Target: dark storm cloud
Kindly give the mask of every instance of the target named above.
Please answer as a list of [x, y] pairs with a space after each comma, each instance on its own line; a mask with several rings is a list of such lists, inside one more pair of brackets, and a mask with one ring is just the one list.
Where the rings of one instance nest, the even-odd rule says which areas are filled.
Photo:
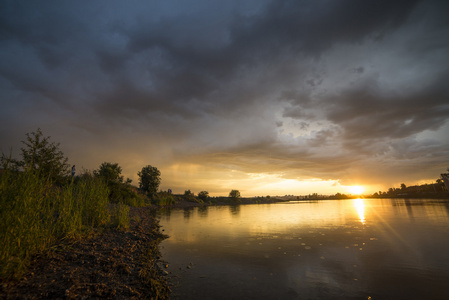
[[[369, 34], [380, 34], [385, 30], [401, 24], [414, 6], [414, 1], [393, 2], [389, 1], [378, 2], [367, 5], [358, 1], [337, 2], [333, 1], [317, 3], [306, 1], [290, 1], [280, 2], [276, 1], [267, 6], [260, 15], [247, 17], [236, 14], [230, 15], [227, 20], [229, 27], [215, 29], [217, 34], [223, 37], [217, 39], [216, 45], [204, 45], [197, 35], [208, 34], [207, 22], [201, 19], [197, 20], [184, 17], [171, 18], [155, 21], [151, 18], [139, 20], [132, 26], [123, 25], [127, 28], [114, 28], [128, 39], [126, 55], [148, 53], [148, 57], [144, 63], [151, 74], [151, 81], [158, 93], [157, 97], [171, 103], [171, 107], [177, 109], [177, 103], [194, 98], [200, 101], [210, 101], [210, 93], [217, 91], [219, 95], [224, 93], [222, 84], [233, 80], [243, 69], [254, 68], [256, 72], [261, 64], [277, 64], [279, 60], [285, 60], [298, 54], [316, 56], [329, 47], [336, 41], [355, 42]], [[103, 70], [116, 72], [116, 66], [122, 64], [123, 56], [103, 52], [99, 57]], [[154, 102], [153, 91], [148, 91], [148, 103]], [[118, 106], [129, 104], [116, 97]], [[232, 102], [230, 98], [224, 97], [223, 101]], [[214, 97], [213, 101], [219, 101], [221, 97]], [[245, 76], [242, 80], [252, 80]], [[196, 25], [187, 25], [192, 22]]]
[[373, 1], [365, 2], [348, 0], [350, 1], [274, 1], [267, 7], [264, 14], [248, 20], [244, 19], [234, 27], [232, 36], [242, 45], [250, 45], [253, 50], [258, 48], [263, 52], [269, 50], [275, 52], [280, 50], [305, 53], [318, 57], [322, 51], [330, 47], [334, 42], [357, 42], [368, 35], [372, 34], [380, 37], [383, 32], [404, 22], [417, 1]]
[[[284, 172], [293, 179], [307, 173], [310, 177], [337, 179], [350, 175], [364, 163], [374, 165], [392, 159], [401, 159], [400, 153], [409, 152], [417, 164], [444, 163], [448, 121], [448, 89], [445, 83], [449, 68], [444, 62], [449, 52], [449, 23], [444, 13], [449, 8], [446, 1], [345, 1], [211, 1], [171, 2], [133, 1], [125, 5], [119, 1], [70, 2], [3, 1], [0, 5], [0, 41], [1, 135], [2, 145], [12, 145], [12, 140], [40, 126], [68, 141], [69, 155], [82, 160], [76, 153], [80, 146], [70, 141], [80, 139], [92, 149], [114, 152], [110, 144], [125, 151], [115, 139], [134, 146], [129, 154], [144, 162], [150, 158], [165, 164], [187, 161], [237, 169], [247, 172]], [[418, 158], [429, 151], [433, 153], [432, 158]], [[64, 135], [70, 131], [72, 139]]]

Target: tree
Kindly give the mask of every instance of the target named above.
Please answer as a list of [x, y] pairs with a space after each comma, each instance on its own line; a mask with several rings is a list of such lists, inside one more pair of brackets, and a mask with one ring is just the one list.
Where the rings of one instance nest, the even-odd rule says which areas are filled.
[[94, 171], [95, 176], [100, 177], [109, 185], [123, 183], [124, 178], [125, 177], [121, 176], [122, 168], [116, 163], [103, 162], [100, 166], [99, 169]]
[[157, 168], [150, 165], [146, 165], [148, 166], [143, 167], [141, 171], [139, 173], [138, 171], [139, 181], [139, 188], [141, 189], [148, 194], [155, 194], [157, 191], [161, 181], [161, 173]]
[[94, 171], [94, 175], [102, 179], [107, 185], [109, 189], [109, 198], [111, 202], [116, 203], [124, 203], [128, 205], [135, 205], [139, 200], [137, 195], [130, 185], [131, 181], [128, 177], [126, 182], [121, 174], [122, 170], [118, 163], [103, 162], [100, 166], [99, 169]]
[[230, 194], [229, 192], [229, 197], [235, 200], [239, 199], [241, 196], [240, 192], [237, 190], [231, 190]]
[[198, 194], [198, 198], [204, 201], [205, 201], [209, 198], [209, 194], [208, 191], [200, 191]]
[[193, 202], [197, 202], [197, 198], [196, 200], [194, 193], [189, 190], [185, 190], [183, 197], [183, 200], [186, 201]]
[[[22, 168], [29, 171], [37, 171], [40, 176], [44, 178], [49, 179], [56, 183], [62, 183], [69, 174], [69, 165], [67, 164], [68, 158], [66, 158], [64, 154], [59, 148], [60, 144], [58, 143], [50, 142], [50, 136], [44, 137], [40, 127], [34, 132], [26, 134], [26, 140], [21, 142], [25, 145], [21, 149], [21, 160], [16, 160], [10, 159], [9, 162], [13, 164], [15, 168]], [[2, 160], [3, 162], [8, 161], [3, 154]]]
[[406, 188], [406, 186], [403, 182], [401, 185], [401, 190], [405, 190]]

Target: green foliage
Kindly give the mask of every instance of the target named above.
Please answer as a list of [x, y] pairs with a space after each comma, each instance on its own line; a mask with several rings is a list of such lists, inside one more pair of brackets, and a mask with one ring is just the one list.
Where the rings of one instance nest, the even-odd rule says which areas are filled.
[[185, 190], [183, 197], [183, 200], [186, 201], [190, 202], [203, 203], [203, 201], [198, 199], [195, 197], [194, 193], [189, 190]]
[[103, 162], [100, 166], [98, 170], [94, 171], [94, 175], [104, 181], [108, 187], [109, 191], [109, 198], [112, 203], [121, 203], [134, 206], [144, 206], [144, 200], [142, 196], [136, 192], [130, 184], [132, 180], [128, 179], [124, 182], [124, 177], [121, 175], [122, 169], [117, 163]]
[[125, 177], [121, 176], [122, 168], [116, 162], [115, 164], [107, 162], [103, 162], [100, 166], [98, 170], [94, 171], [94, 175], [103, 179], [108, 185], [116, 183], [116, 184], [123, 183], [124, 178]]
[[161, 174], [159, 170], [157, 168], [150, 165], [146, 165], [148, 166], [143, 167], [141, 171], [139, 173], [138, 171], [139, 181], [139, 186], [141, 190], [142, 190], [149, 195], [155, 194], [157, 191], [161, 181]]
[[108, 219], [106, 206], [108, 202], [107, 196], [108, 190], [104, 183], [90, 175], [83, 176], [79, 179], [61, 187], [56, 186], [42, 176], [38, 170], [28, 169], [24, 172], [14, 172], [7, 168], [0, 178], [0, 277], [20, 276], [27, 265], [31, 256], [45, 249], [52, 243], [58, 239], [74, 236], [87, 229], [106, 223]]
[[36, 174], [46, 179], [58, 184], [64, 184], [69, 174], [69, 166], [67, 163], [68, 159], [59, 148], [59, 143], [50, 142], [50, 136], [44, 137], [40, 127], [34, 132], [26, 134], [26, 140], [21, 142], [25, 145], [21, 149], [21, 160], [18, 160], [7, 158], [2, 154], [2, 161], [3, 165], [10, 163], [12, 169], [18, 170], [19, 169], [31, 171], [37, 171]]
[[40, 129], [35, 133], [27, 134], [27, 140], [23, 142], [25, 146], [22, 150], [22, 160], [15, 160], [2, 155], [1, 160], [3, 169], [0, 175], [0, 278], [20, 277], [30, 260], [31, 256], [46, 249], [57, 240], [68, 238], [87, 232], [95, 227], [109, 223], [110, 215], [108, 211], [109, 197], [118, 203], [114, 212], [112, 221], [117, 228], [129, 228], [129, 205], [140, 206], [145, 204], [144, 196], [139, 194], [136, 189], [130, 185], [131, 179], [124, 182], [119, 164], [103, 163], [98, 171], [93, 174], [86, 172], [76, 177], [69, 176], [69, 170], [67, 160], [59, 149], [59, 144], [51, 143], [48, 137], [44, 137]]
[[201, 191], [199, 192], [197, 197], [201, 200], [203, 201], [207, 201], [209, 199], [209, 195], [208, 191]]
[[120, 194], [118, 198], [118, 202], [114, 202], [116, 203], [120, 203], [131, 206], [137, 207], [141, 207], [147, 205], [147, 199], [145, 196], [138, 192], [136, 188], [130, 185], [125, 183], [120, 186]]
[[160, 206], [165, 206], [175, 204], [176, 202], [172, 194], [167, 192], [160, 192], [158, 193], [153, 195], [152, 200], [152, 204]]
[[129, 229], [130, 224], [130, 220], [129, 216], [130, 208], [128, 205], [122, 204], [118, 204], [113, 208], [112, 219], [112, 226], [118, 229], [122, 229], [126, 230]]
[[5, 277], [13, 275], [20, 274], [24, 269], [29, 260], [30, 254], [44, 249], [46, 245], [52, 241], [52, 235], [51, 228], [46, 225], [51, 224], [51, 217], [53, 214], [53, 209], [49, 201], [51, 192], [50, 186], [40, 180], [34, 172], [18, 173], [13, 174], [7, 169], [1, 178], [0, 187], [0, 246], [0, 273], [1, 277]]
[[87, 172], [80, 175], [75, 181], [73, 187], [73, 193], [76, 200], [80, 205], [82, 216], [82, 224], [93, 227], [102, 225], [108, 221], [110, 215], [107, 213], [108, 197], [109, 191], [107, 185], [101, 180], [100, 180], [91, 174]]

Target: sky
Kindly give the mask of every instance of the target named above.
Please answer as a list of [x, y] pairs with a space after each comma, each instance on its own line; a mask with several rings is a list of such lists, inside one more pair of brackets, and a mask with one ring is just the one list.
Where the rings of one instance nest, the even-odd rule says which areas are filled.
[[124, 175], [138, 184], [137, 172], [149, 164], [161, 170], [161, 189], [172, 189], [175, 193], [207, 191], [212, 195], [227, 195], [231, 189], [238, 189], [243, 196], [320, 193], [324, 194], [347, 193], [350, 186], [362, 184], [369, 193], [395, 186], [434, 182], [449, 166], [449, 1], [384, 0], [372, 1], [345, 0], [245, 1], [169, 1], [10, 1], [0, 0], [0, 146], [3, 153], [18, 156], [24, 135], [39, 128], [56, 143], [78, 170], [96, 170], [102, 162], [119, 163]]

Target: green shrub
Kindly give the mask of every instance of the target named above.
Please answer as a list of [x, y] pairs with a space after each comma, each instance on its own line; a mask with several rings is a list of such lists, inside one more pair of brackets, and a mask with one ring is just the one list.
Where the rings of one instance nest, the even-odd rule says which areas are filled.
[[210, 197], [209, 198], [209, 194], [208, 191], [200, 191], [198, 194], [198, 198], [203, 201], [208, 201]]
[[203, 200], [196, 197], [195, 197], [194, 193], [189, 190], [187, 190], [184, 192], [184, 196], [183, 194], [182, 198], [185, 202], [186, 201], [190, 202], [203, 204], [204, 202]]
[[120, 198], [117, 203], [127, 204], [126, 205], [137, 207], [141, 207], [146, 205], [145, 196], [139, 193], [135, 188], [128, 184], [122, 184], [120, 192]]
[[162, 206], [166, 206], [171, 205], [176, 203], [176, 202], [172, 194], [167, 192], [160, 192], [152, 196], [151, 203], [154, 205]]

